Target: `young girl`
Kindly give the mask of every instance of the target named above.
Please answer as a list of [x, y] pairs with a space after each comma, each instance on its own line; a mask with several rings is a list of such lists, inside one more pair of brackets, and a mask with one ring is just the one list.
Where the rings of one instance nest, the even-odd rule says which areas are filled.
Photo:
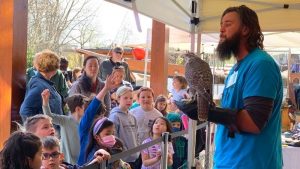
[[[127, 149], [131, 149], [137, 146], [137, 132], [138, 128], [137, 121], [133, 115], [129, 114], [129, 108], [132, 104], [133, 97], [132, 94], [132, 90], [130, 87], [122, 86], [116, 91], [117, 101], [119, 102], [119, 106], [112, 109], [110, 114], [109, 119], [111, 119], [115, 125], [115, 136], [121, 139], [124, 143], [124, 148]], [[135, 163], [135, 162], [139, 155], [138, 153], [134, 153], [126, 158], [124, 158], [124, 160], [134, 167]]]
[[154, 120], [159, 117], [163, 116], [158, 110], [154, 108], [154, 93], [152, 89], [147, 87], [141, 87], [137, 95], [140, 106], [136, 108], [130, 110], [130, 113], [135, 117], [137, 121], [138, 127], [137, 139], [138, 145], [141, 145], [143, 140], [144, 140], [149, 137], [149, 130], [150, 130]]
[[0, 168], [3, 169], [40, 169], [40, 168], [42, 164], [42, 145], [40, 140], [38, 137], [31, 133], [17, 131], [17, 132], [13, 133], [10, 137], [5, 143], [4, 147], [0, 154]]
[[[162, 149], [161, 144], [157, 144], [153, 146], [146, 149], [141, 152], [142, 156], [143, 166], [142, 164], [142, 169], [160, 169], [160, 163], [162, 154]], [[150, 137], [145, 140], [144, 140], [142, 144], [144, 144], [154, 140], [162, 137], [162, 132], [167, 132], [171, 133], [172, 131], [170, 122], [164, 117], [160, 117], [156, 119], [152, 125], [150, 132]], [[173, 148], [172, 143], [169, 143], [168, 146], [168, 166], [171, 166], [173, 163], [173, 157], [174, 152]]]
[[27, 118], [24, 124], [26, 132], [30, 132], [41, 138], [43, 138], [47, 136], [54, 136], [55, 134], [55, 130], [53, 126], [51, 117], [50, 117], [46, 115], [41, 114], [37, 114], [37, 115]]
[[[85, 155], [85, 162], [86, 162], [90, 161], [93, 157], [94, 153], [99, 149], [102, 148], [106, 150], [109, 148], [113, 147], [116, 141], [114, 135], [113, 137], [114, 126], [113, 122], [108, 119], [105, 117], [98, 117], [93, 124], [91, 129], [89, 133], [89, 142], [86, 148]], [[104, 141], [105, 139], [105, 143]]]
[[185, 78], [186, 77], [180, 76], [174, 76], [173, 79], [173, 84], [172, 82], [173, 88], [170, 92], [171, 92], [172, 96], [172, 100], [181, 101], [181, 99], [188, 98], [187, 89], [187, 82]]
[[82, 165], [84, 165], [85, 161], [85, 152], [88, 143], [89, 133], [90, 130], [94, 120], [97, 116], [105, 114], [101, 112], [104, 110], [103, 100], [108, 92], [116, 87], [114, 83], [114, 76], [111, 75], [107, 77], [107, 80], [104, 87], [94, 98], [86, 109], [80, 121], [78, 129], [79, 133], [80, 141], [80, 150], [79, 157], [77, 163], [77, 164]]
[[167, 110], [166, 112], [167, 108], [167, 99], [164, 95], [160, 95], [156, 98], [155, 102], [155, 106], [154, 106], [157, 110], [161, 112], [163, 116], [166, 116], [167, 114]]
[[[103, 149], [110, 153], [111, 154], [113, 154], [113, 150], [120, 149], [120, 140], [116, 138], [113, 134], [114, 130], [114, 126], [113, 122], [105, 117], [99, 117], [94, 123], [91, 129], [89, 139], [89, 143], [86, 149], [86, 161], [88, 162], [92, 160], [96, 151], [99, 149]], [[123, 161], [118, 161], [120, 165], [121, 164], [130, 168], [129, 164], [125, 165]]]

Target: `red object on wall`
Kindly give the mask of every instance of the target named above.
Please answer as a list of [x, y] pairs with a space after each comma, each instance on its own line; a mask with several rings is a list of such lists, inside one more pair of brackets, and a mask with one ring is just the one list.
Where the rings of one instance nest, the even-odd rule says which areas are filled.
[[145, 50], [142, 48], [133, 48], [132, 51], [133, 56], [138, 60], [141, 60], [145, 58]]

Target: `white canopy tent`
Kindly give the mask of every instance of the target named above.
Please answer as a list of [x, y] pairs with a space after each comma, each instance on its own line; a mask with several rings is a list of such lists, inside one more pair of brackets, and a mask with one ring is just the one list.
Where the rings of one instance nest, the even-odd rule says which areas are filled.
[[[292, 31], [300, 31], [300, 25], [299, 19], [300, 13], [300, 5], [299, 1], [291, 0], [271, 0], [267, 1], [263, 0], [197, 0], [198, 2], [197, 14], [200, 20], [199, 29], [200, 33], [219, 32], [219, 24], [222, 13], [227, 7], [234, 6], [238, 6], [243, 4], [253, 9], [257, 12], [263, 32]], [[132, 9], [132, 2], [135, 2], [136, 6], [136, 10], [140, 13], [166, 24], [188, 32], [190, 32], [190, 22], [191, 12], [190, 7], [191, 1], [187, 0], [130, 0], [113, 0], [105, 0], [130, 9]]]
[[[191, 43], [191, 51], [193, 51], [195, 39], [194, 38], [195, 33], [214, 33], [219, 32], [220, 19], [223, 12], [227, 7], [234, 6], [245, 5], [255, 10], [258, 15], [262, 31], [267, 32], [285, 32], [300, 31], [300, 22], [298, 21], [300, 14], [300, 3], [298, 3], [293, 0], [270, 0], [266, 2], [265, 0], [189, 0], [191, 1], [185, 0], [105, 0], [133, 10], [144, 15], [154, 19], [155, 20], [166, 24], [190, 33]], [[195, 128], [195, 123], [189, 123], [189, 133], [193, 133], [189, 135], [189, 158], [188, 157], [189, 167], [193, 166], [194, 149], [190, 146], [190, 142], [195, 142], [193, 136], [195, 134], [192, 128]], [[208, 168], [209, 144], [206, 144], [206, 161], [205, 168]], [[192, 13], [191, 7], [192, 1], [197, 3], [197, 8], [196, 13]], [[195, 18], [199, 19], [199, 23], [195, 28], [195, 24], [191, 24], [191, 19]], [[207, 131], [207, 143], [210, 143], [210, 128], [208, 124]], [[275, 40], [271, 39], [270, 42], [275, 42], [280, 39]], [[287, 39], [285, 46], [290, 44]], [[292, 38], [293, 38], [293, 33], [291, 33]], [[210, 37], [216, 35], [211, 35]]]

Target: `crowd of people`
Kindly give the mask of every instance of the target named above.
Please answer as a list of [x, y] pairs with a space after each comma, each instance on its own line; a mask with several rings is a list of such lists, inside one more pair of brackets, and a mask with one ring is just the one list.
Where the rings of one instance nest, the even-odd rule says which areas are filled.
[[[187, 92], [187, 82], [183, 76], [174, 76], [171, 97], [160, 95], [155, 98], [155, 91], [148, 87], [137, 87], [132, 80], [128, 64], [122, 61], [123, 48], [118, 47], [113, 49], [111, 58], [100, 63], [99, 59], [94, 56], [89, 56], [84, 59], [82, 70], [74, 69], [74, 73], [67, 73], [67, 61], [58, 57], [54, 52], [46, 50], [36, 54], [34, 58], [34, 67], [28, 70], [26, 95], [21, 107], [20, 112], [25, 130], [16, 132], [7, 140], [1, 153], [0, 162], [0, 168], [7, 169], [13, 168], [28, 169], [43, 169], [78, 168], [90, 164], [99, 163], [110, 158], [110, 156], [162, 137], [162, 133], [179, 131], [188, 128], [188, 119], [175, 103], [191, 97]], [[283, 95], [282, 88], [282, 82], [279, 69], [272, 57], [263, 50], [263, 35], [261, 31], [256, 13], [244, 5], [237, 7], [231, 7], [225, 10], [221, 18], [220, 41], [216, 50], [220, 60], [230, 59], [232, 55], [238, 61], [233, 67], [226, 80], [220, 108], [209, 109], [208, 120], [218, 124], [215, 139], [214, 168], [273, 169], [278, 169], [282, 168], [280, 109]], [[157, 144], [108, 164], [108, 168], [159, 169], [162, 156], [162, 146]], [[169, 141], [167, 156], [167, 163], [170, 168], [176, 169], [180, 167], [186, 168], [187, 158], [187, 139], [183, 137], [178, 137]], [[203, 149], [203, 133], [197, 132], [196, 154]], [[65, 112], [65, 104], [67, 105], [69, 112]]]
[[[181, 116], [185, 116], [174, 104], [173, 100], [188, 97], [186, 90], [187, 84], [184, 76], [174, 76], [172, 89], [169, 96], [160, 95], [155, 98], [154, 92], [151, 88], [138, 86], [132, 81], [127, 63], [122, 61], [123, 48], [115, 47], [112, 53], [112, 57], [101, 62], [97, 56], [85, 56], [82, 69], [76, 67], [73, 72], [67, 70], [68, 62], [65, 58], [61, 58], [55, 53], [49, 50], [41, 51], [34, 56], [33, 67], [27, 70], [27, 85], [25, 97], [20, 109], [20, 113], [25, 131], [20, 131], [10, 137], [21, 140], [28, 136], [36, 148], [28, 157], [35, 162], [35, 155], [41, 155], [41, 168], [78, 168], [92, 163], [101, 162], [112, 155], [128, 150], [161, 137], [163, 132], [170, 132], [184, 130], [187, 126], [187, 117], [183, 123]], [[122, 159], [109, 164], [108, 168], [160, 168], [162, 146], [158, 144], [138, 153], [130, 154]], [[184, 136], [169, 142], [168, 165], [172, 168], [177, 168], [186, 164], [187, 156], [187, 140]], [[31, 168], [35, 168], [39, 164], [32, 164]], [[8, 139], [5, 149], [9, 150]], [[18, 165], [31, 165], [31, 161], [29, 164], [15, 164]], [[19, 153], [26, 150], [18, 149]], [[201, 143], [205, 143], [202, 137]], [[174, 163], [172, 158], [177, 159]], [[26, 159], [22, 160], [26, 163]]]

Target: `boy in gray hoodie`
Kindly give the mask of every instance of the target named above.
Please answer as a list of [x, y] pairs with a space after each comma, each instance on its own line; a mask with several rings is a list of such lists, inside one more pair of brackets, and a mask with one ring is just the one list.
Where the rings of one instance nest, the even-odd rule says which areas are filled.
[[[132, 104], [132, 89], [128, 87], [124, 86], [121, 86], [116, 93], [118, 103], [119, 101], [119, 106], [112, 109], [110, 113], [109, 119], [114, 122], [115, 128], [115, 136], [121, 139], [124, 143], [124, 150], [131, 149], [137, 146], [137, 133], [138, 129], [137, 122], [134, 116], [128, 113], [129, 108]], [[131, 155], [124, 159], [124, 161], [128, 162], [134, 169], [135, 162], [139, 155], [139, 153], [136, 153]]]

